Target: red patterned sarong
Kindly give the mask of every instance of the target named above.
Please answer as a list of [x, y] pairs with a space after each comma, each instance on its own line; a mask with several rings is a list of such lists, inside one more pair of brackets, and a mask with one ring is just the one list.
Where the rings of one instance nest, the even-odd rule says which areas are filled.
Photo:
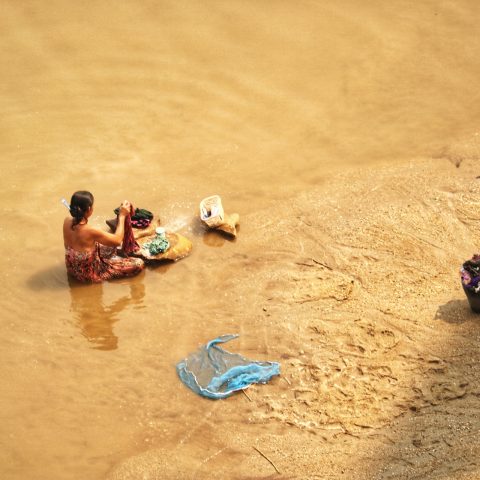
[[80, 281], [86, 283], [98, 283], [107, 280], [118, 278], [133, 276], [141, 272], [144, 268], [144, 263], [142, 259], [129, 257], [126, 258], [115, 255], [115, 248], [106, 247], [97, 243], [92, 251], [84, 252], [77, 251], [70, 247], [65, 248], [65, 261], [68, 274]]

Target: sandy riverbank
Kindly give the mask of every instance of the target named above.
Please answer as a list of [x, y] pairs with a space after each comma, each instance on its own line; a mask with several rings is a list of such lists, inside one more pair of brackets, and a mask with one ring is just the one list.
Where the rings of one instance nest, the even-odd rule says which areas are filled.
[[[239, 275], [224, 274], [225, 287], [238, 306], [246, 341], [241, 348], [232, 344], [230, 348], [255, 357], [281, 360], [282, 377], [267, 385], [250, 388], [247, 396], [239, 395], [224, 402], [197, 401], [204, 405], [189, 432], [165, 436], [165, 440], [114, 468], [108, 479], [165, 478], [262, 478], [455, 479], [478, 478], [480, 445], [478, 412], [480, 319], [471, 313], [458, 281], [458, 265], [477, 248], [479, 191], [480, 187], [475, 162], [464, 161], [458, 169], [450, 160], [441, 159], [363, 173], [339, 175], [327, 186], [306, 193], [272, 211], [245, 217], [244, 224], [250, 235], [248, 253], [218, 253]], [[280, 473], [253, 447], [266, 454]], [[178, 392], [179, 399], [191, 392]]]

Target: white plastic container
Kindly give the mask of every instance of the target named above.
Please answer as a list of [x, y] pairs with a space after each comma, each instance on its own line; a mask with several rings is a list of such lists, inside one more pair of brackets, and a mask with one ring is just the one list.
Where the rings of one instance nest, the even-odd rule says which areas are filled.
[[166, 232], [164, 227], [157, 227], [155, 230], [156, 234], [162, 237], [165, 237]]
[[209, 227], [214, 228], [224, 223], [224, 212], [220, 196], [214, 195], [203, 199], [200, 203], [200, 216], [202, 221], [206, 223]]

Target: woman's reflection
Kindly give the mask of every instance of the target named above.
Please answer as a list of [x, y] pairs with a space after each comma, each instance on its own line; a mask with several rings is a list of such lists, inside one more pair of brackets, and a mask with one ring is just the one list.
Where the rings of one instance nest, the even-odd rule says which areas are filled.
[[130, 280], [129, 284], [130, 290], [129, 295], [125, 295], [115, 301], [110, 305], [105, 305], [103, 301], [103, 283], [85, 285], [79, 283], [74, 280], [69, 279], [71, 299], [71, 309], [83, 335], [93, 344], [92, 348], [102, 350], [113, 350], [118, 348], [118, 338], [113, 331], [113, 324], [119, 320], [119, 315], [127, 306], [141, 304], [145, 293], [144, 284]]

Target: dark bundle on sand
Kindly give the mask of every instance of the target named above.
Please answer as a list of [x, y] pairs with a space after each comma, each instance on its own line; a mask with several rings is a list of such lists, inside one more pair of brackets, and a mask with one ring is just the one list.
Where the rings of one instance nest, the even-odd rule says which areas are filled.
[[465, 293], [469, 302], [472, 311], [480, 314], [480, 255], [476, 254], [471, 259], [464, 262], [460, 271], [462, 284]]

